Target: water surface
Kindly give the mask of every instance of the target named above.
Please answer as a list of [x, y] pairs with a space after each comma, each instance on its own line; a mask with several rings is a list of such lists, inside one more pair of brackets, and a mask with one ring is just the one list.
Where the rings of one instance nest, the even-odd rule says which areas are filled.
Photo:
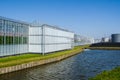
[[118, 66], [120, 66], [120, 51], [114, 50], [88, 50], [79, 54], [66, 59], [59, 62], [57, 62], [45, 65], [39, 66], [32, 68], [31, 68], [24, 70], [18, 71], [11, 73], [3, 75], [0, 76], [0, 80], [88, 80], [88, 78], [92, 77], [98, 74], [104, 70], [110, 70]]

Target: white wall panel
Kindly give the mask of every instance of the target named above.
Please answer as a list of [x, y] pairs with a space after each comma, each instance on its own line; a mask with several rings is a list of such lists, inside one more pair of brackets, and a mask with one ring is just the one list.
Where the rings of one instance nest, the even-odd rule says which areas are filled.
[[29, 43], [32, 43], [35, 44], [33, 43], [37, 44], [41, 44], [41, 36], [29, 36]]
[[42, 32], [41, 27], [30, 27], [29, 30], [29, 52], [37, 53], [41, 53], [41, 44], [40, 46], [41, 42], [41, 36]]
[[29, 27], [29, 35], [41, 35], [43, 33], [41, 31], [41, 27]]
[[58, 45], [45, 45], [45, 53], [56, 51], [68, 49], [71, 49], [71, 44], [60, 44]]
[[29, 45], [29, 52], [41, 53], [41, 45]]
[[57, 37], [45, 36], [45, 43], [71, 43], [71, 39], [62, 37]]
[[74, 37], [74, 33], [70, 32], [64, 31], [61, 30], [48, 27], [45, 27], [45, 35], [49, 35], [62, 36], [72, 38]]

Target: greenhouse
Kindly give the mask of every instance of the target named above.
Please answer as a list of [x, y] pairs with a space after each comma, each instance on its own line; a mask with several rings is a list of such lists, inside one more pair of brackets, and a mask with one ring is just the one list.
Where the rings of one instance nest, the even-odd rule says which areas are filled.
[[56, 51], [70, 49], [74, 47], [73, 45], [74, 43], [74, 33], [70, 31], [63, 29], [62, 29], [58, 27], [52, 26], [45, 24], [37, 26], [29, 24], [25, 22], [20, 21], [6, 18], [4, 17], [0, 17], [0, 56], [17, 55], [15, 54], [30, 53], [28, 52], [35, 53], [42, 53], [42, 54]]
[[28, 34], [29, 24], [24, 23], [19, 21], [14, 21], [16, 20], [9, 19], [2, 17], [0, 17], [0, 56], [12, 55], [21, 53], [25, 53], [28, 52]]
[[33, 26], [29, 28], [29, 52], [30, 52], [44, 53], [42, 54], [46, 53], [56, 51], [62, 50], [69, 49], [73, 48], [74, 40], [74, 33], [67, 30], [52, 26], [45, 24], [44, 24], [40, 26]]

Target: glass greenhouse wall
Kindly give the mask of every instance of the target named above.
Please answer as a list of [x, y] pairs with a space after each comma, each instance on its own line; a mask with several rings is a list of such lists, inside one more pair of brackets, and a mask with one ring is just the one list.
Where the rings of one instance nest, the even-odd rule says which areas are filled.
[[42, 54], [56, 51], [62, 50], [69, 49], [73, 48], [74, 40], [74, 33], [60, 28], [52, 26], [45, 24], [44, 25], [35, 27], [30, 27], [29, 30], [29, 52], [31, 52], [44, 53]]
[[14, 20], [2, 17], [0, 17], [0, 56], [4, 56], [20, 54], [25, 53], [31, 52], [34, 53], [47, 53], [57, 51], [63, 50], [70, 49], [74, 47], [74, 33], [67, 30], [52, 26], [46, 24], [38, 26], [34, 26], [21, 21]]
[[29, 25], [22, 22], [16, 21], [11, 19], [3, 18], [5, 17], [0, 17], [0, 56], [4, 56], [17, 54], [24, 53], [28, 52], [28, 29]]
[[44, 49], [43, 53], [46, 53], [56, 51], [68, 49], [71, 49], [73, 46], [74, 37], [74, 33], [71, 32], [57, 27], [46, 25], [44, 25], [42, 26], [44, 31], [43, 30], [44, 38], [43, 36], [44, 42], [42, 42], [46, 45], [44, 45]]

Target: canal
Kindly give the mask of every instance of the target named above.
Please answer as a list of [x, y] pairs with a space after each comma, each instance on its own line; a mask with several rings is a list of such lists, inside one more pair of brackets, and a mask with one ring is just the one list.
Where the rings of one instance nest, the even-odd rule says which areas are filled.
[[0, 75], [0, 80], [88, 80], [88, 78], [93, 77], [101, 72], [105, 70], [110, 70], [118, 66], [120, 66], [120, 51], [118, 50], [88, 50], [79, 54], [63, 60], [61, 61], [49, 64], [35, 67], [34, 68], [30, 68], [25, 70], [17, 71], [15, 72], [2, 75]]

